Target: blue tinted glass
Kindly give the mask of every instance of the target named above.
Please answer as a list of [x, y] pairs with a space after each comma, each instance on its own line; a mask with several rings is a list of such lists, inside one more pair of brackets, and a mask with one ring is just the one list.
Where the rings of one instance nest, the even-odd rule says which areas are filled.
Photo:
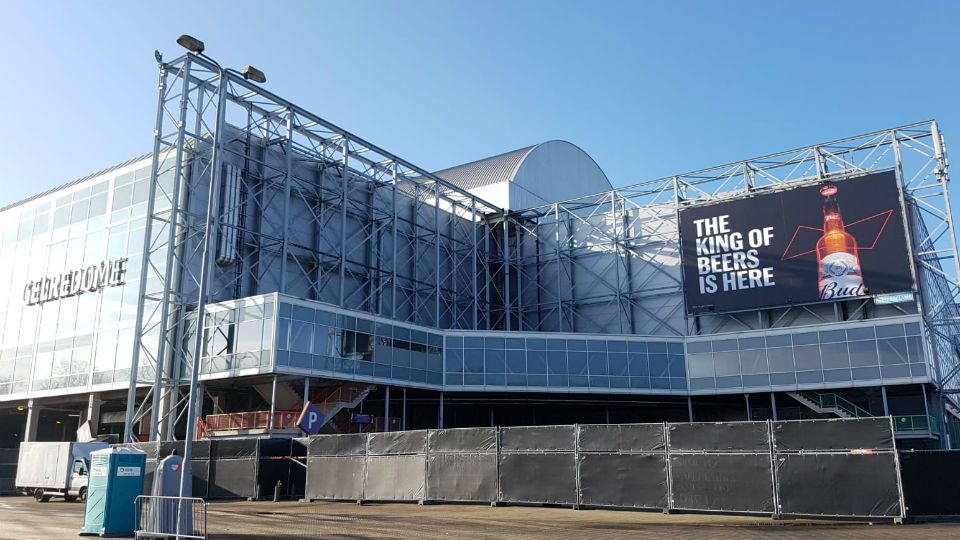
[[628, 344], [628, 352], [647, 352], [647, 343], [638, 341], [629, 341]]
[[[906, 378], [911, 376], [910, 364], [899, 364], [897, 365], [884, 365], [880, 367], [882, 379]], [[916, 364], [919, 365], [923, 364]]]
[[729, 339], [725, 340], [713, 340], [713, 351], [718, 352], [739, 350], [738, 341], [735, 339]]
[[567, 374], [567, 357], [565, 353], [554, 352], [549, 355], [547, 360], [548, 364], [548, 374]]
[[667, 354], [649, 354], [650, 375], [654, 377], [663, 377], [668, 376], [669, 368]]
[[602, 340], [587, 340], [587, 350], [595, 352], [606, 352], [607, 348], [606, 346], [606, 342]]
[[628, 369], [627, 353], [621, 353], [611, 352], [608, 357], [610, 375], [615, 376], [621, 376], [629, 374]]
[[627, 348], [626, 342], [622, 341], [607, 341], [607, 348], [608, 352], [626, 352]]
[[856, 367], [852, 369], [853, 379], [861, 381], [874, 380], [880, 381], [880, 371], [879, 367]]
[[464, 373], [464, 385], [475, 386], [484, 385], [484, 378], [483, 374]]
[[775, 386], [780, 385], [795, 385], [797, 382], [795, 373], [771, 373], [770, 378], [771, 384]]
[[648, 352], [653, 353], [666, 353], [668, 349], [667, 348], [667, 344], [664, 342], [648, 342], [647, 344], [648, 348]]
[[872, 340], [868, 341], [853, 341], [848, 343], [851, 366], [858, 367], [874, 366], [878, 364], [878, 360], [877, 343]]
[[568, 375], [552, 375], [552, 374], [548, 376], [548, 384], [553, 387], [567, 387], [569, 384]]
[[586, 351], [587, 349], [586, 340], [567, 340], [567, 351]]
[[822, 371], [798, 371], [796, 374], [796, 379], [798, 384], [820, 383], [824, 381], [823, 380]]
[[280, 303], [278, 312], [280, 317], [284, 317], [289, 318], [291, 317], [292, 309], [291, 305], [286, 303]]
[[875, 337], [874, 327], [870, 326], [857, 328], [849, 328], [846, 330], [848, 339], [852, 341], [857, 340], [867, 340], [865, 339], [873, 340]]
[[460, 374], [453, 374], [447, 373], [444, 378], [445, 384], [452, 385], [463, 385], [463, 376]]
[[766, 347], [788, 347], [792, 345], [791, 335], [784, 335], [766, 336]]
[[446, 372], [463, 372], [463, 352], [460, 350], [448, 350], [445, 356], [446, 368]]
[[500, 373], [496, 374], [492, 374], [488, 373], [485, 377], [485, 385], [502, 386], [506, 384], [505, 374]]
[[708, 353], [712, 351], [712, 346], [710, 341], [701, 341], [697, 342], [689, 342], [687, 345], [687, 353], [691, 354], [702, 353]]
[[889, 325], [878, 326], [875, 328], [877, 337], [896, 337], [905, 335], [904, 332], [904, 326], [901, 324], [895, 324]]
[[846, 340], [846, 332], [843, 330], [833, 330], [829, 331], [821, 331], [819, 334], [821, 344], [822, 343], [834, 343], [844, 341]]
[[481, 349], [464, 349], [464, 371], [468, 373], [482, 373], [484, 361], [484, 351]]
[[743, 338], [739, 339], [739, 349], [743, 350], [756, 349], [760, 349], [765, 348], [765, 341], [763, 337], [754, 337], [750, 338]]
[[[588, 359], [589, 363], [588, 368], [590, 375], [607, 375], [608, 373], [607, 355], [600, 352], [588, 352]], [[591, 386], [595, 386], [592, 383]]]
[[911, 370], [911, 375], [915, 377], [923, 377], [927, 376], [927, 368], [926, 364], [918, 363], [913, 363], [909, 365]]
[[499, 349], [496, 350], [492, 349], [487, 349], [485, 352], [485, 373], [505, 373], [505, 358], [504, 351]]
[[738, 388], [742, 387], [742, 381], [740, 376], [727, 376], [723, 377], [717, 377], [716, 379], [717, 389], [732, 388]]
[[313, 309], [305, 306], [293, 305], [292, 308], [292, 318], [298, 320], [308, 322], [313, 322], [314, 318], [314, 313]]
[[589, 386], [593, 388], [609, 388], [609, 377], [601, 375], [589, 375]]
[[919, 323], [906, 323], [905, 325], [906, 335], [920, 335], [920, 327]]
[[630, 376], [630, 388], [650, 388], [650, 377], [640, 377]]
[[512, 350], [508, 349], [506, 352], [506, 372], [517, 374], [526, 373], [526, 363], [525, 352], [521, 350]]
[[651, 388], [656, 389], [670, 389], [670, 379], [665, 377], [651, 377]]
[[458, 336], [451, 336], [446, 338], [446, 347], [453, 348], [461, 348], [463, 345], [463, 338]]
[[509, 373], [506, 376], [506, 384], [509, 386], [527, 386], [527, 379], [525, 374]]
[[685, 369], [684, 356], [672, 354], [668, 355], [669, 369], [669, 375], [672, 377], [686, 377]]
[[489, 349], [503, 349], [505, 346], [505, 342], [504, 338], [500, 337], [486, 337], [485, 340], [485, 347]]
[[811, 332], [807, 333], [801, 333], [792, 335], [794, 345], [810, 345], [819, 343], [819, 335], [815, 332]]
[[528, 350], [546, 350], [546, 339], [530, 338], [526, 339]]
[[844, 368], [849, 367], [849, 358], [847, 349], [847, 345], [844, 341], [837, 343], [827, 343], [821, 345], [822, 363], [824, 369], [835, 368]]
[[506, 349], [512, 349], [521, 350], [525, 349], [525, 344], [524, 339], [520, 338], [506, 338]]
[[668, 353], [673, 354], [683, 354], [684, 350], [683, 343], [677, 342], [669, 342], [667, 345], [668, 349]]
[[609, 379], [609, 383], [611, 388], [629, 388], [629, 378], [625, 376], [618, 377], [616, 376], [610, 376]]
[[484, 347], [484, 338], [480, 337], [464, 337], [464, 347], [469, 348], [475, 348], [479, 349]]
[[527, 351], [527, 364], [526, 368], [528, 373], [533, 374], [546, 374], [546, 358], [549, 353], [542, 351]]
[[676, 390], [685, 390], [687, 386], [686, 378], [680, 378], [670, 377], [670, 383], [671, 389]]
[[581, 375], [587, 373], [587, 353], [581, 352], [568, 352], [567, 358], [568, 368], [568, 372], [572, 375]]
[[569, 375], [569, 386], [571, 387], [584, 388], [588, 387], [588, 379], [587, 375]]
[[824, 369], [823, 374], [824, 382], [842, 382], [851, 380], [851, 373], [850, 369]]
[[548, 385], [547, 375], [527, 375], [527, 386], [534, 386], [543, 387]]
[[559, 339], [547, 339], [547, 350], [554, 351], [566, 351], [566, 344], [565, 340]]
[[647, 355], [640, 353], [628, 353], [629, 374], [632, 376], [649, 376], [649, 367]]

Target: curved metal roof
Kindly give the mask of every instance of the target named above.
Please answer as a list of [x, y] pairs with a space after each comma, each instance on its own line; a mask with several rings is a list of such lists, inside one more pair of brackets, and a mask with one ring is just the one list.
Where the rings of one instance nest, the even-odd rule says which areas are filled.
[[472, 189], [486, 185], [513, 180], [517, 170], [529, 153], [540, 145], [531, 146], [434, 172], [435, 175], [464, 189]]
[[[434, 175], [465, 190], [478, 193], [504, 208], [515, 209], [558, 201], [612, 189], [612, 185], [595, 161], [579, 147], [566, 141], [553, 140], [434, 172]], [[491, 186], [504, 184], [503, 191]], [[499, 194], [488, 190], [497, 190]]]

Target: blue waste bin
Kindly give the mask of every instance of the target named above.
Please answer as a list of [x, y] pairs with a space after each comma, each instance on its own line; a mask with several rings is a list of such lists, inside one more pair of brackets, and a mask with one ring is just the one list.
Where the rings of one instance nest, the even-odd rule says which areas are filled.
[[135, 528], [136, 498], [143, 493], [146, 458], [146, 452], [131, 448], [113, 447], [91, 452], [87, 498], [81, 535], [120, 536], [132, 536]]

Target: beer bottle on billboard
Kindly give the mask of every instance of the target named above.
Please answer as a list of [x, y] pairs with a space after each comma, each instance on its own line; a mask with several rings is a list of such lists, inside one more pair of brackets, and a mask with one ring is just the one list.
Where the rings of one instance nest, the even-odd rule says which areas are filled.
[[856, 240], [845, 229], [837, 196], [837, 185], [829, 184], [821, 188], [820, 193], [824, 197], [823, 206], [824, 222], [823, 233], [816, 246], [819, 274], [818, 281], [820, 300], [828, 300], [861, 296], [866, 293], [863, 281]]

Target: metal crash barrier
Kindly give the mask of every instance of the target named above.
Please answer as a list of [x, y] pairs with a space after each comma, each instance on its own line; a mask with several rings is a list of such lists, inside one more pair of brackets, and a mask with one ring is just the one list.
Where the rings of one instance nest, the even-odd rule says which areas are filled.
[[[136, 538], [168, 538], [207, 539], [207, 502], [201, 498], [165, 496], [147, 496], [143, 495], [136, 498], [136, 511], [135, 534]], [[180, 520], [178, 528], [178, 505]]]

